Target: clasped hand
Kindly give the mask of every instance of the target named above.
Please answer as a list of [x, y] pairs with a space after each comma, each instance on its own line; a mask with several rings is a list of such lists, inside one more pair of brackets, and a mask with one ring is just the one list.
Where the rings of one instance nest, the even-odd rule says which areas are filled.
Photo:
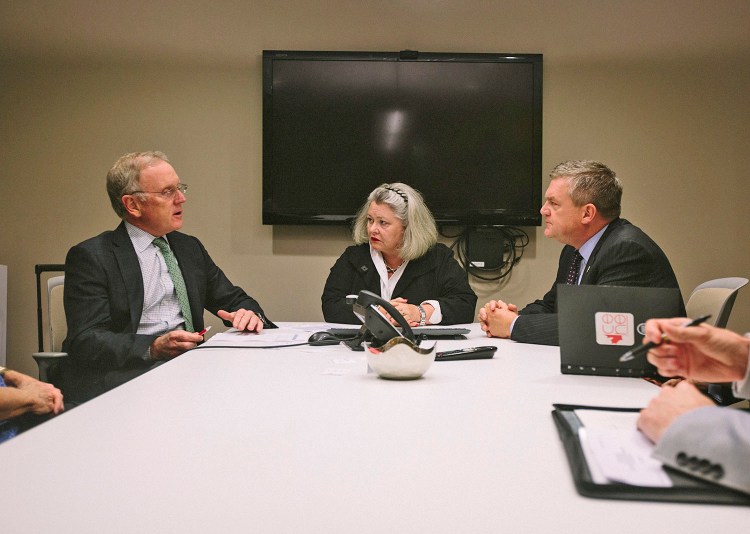
[[31, 411], [35, 414], [40, 415], [50, 413], [57, 415], [63, 411], [63, 397], [59, 389], [50, 384], [37, 381], [23, 386], [19, 388], [28, 392], [34, 400], [34, 404]]
[[[413, 304], [408, 303], [407, 299], [400, 297], [390, 300], [390, 304], [404, 317], [410, 326], [419, 326], [421, 319], [421, 315], [418, 306]], [[390, 321], [394, 325], [398, 326], [398, 321], [389, 314], [386, 310], [381, 307], [380, 310]], [[431, 315], [432, 309], [431, 305], [425, 303], [424, 307], [428, 317]]]
[[7, 380], [8, 384], [27, 394], [29, 399], [30, 406], [29, 411], [35, 414], [40, 415], [51, 413], [56, 415], [61, 413], [64, 409], [62, 392], [51, 384], [39, 381], [31, 377], [19, 373], [13, 372]]
[[479, 310], [478, 317], [482, 330], [486, 332], [488, 337], [510, 338], [511, 326], [518, 315], [518, 309], [516, 305], [499, 300], [492, 300]]

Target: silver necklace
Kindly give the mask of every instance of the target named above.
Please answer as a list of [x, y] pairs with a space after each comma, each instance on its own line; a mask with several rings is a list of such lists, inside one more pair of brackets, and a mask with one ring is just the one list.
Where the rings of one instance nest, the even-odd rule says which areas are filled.
[[387, 263], [384, 262], [386, 267], [387, 272], [390, 274], [395, 274], [395, 273], [403, 264], [403, 262], [394, 268], [390, 267]]

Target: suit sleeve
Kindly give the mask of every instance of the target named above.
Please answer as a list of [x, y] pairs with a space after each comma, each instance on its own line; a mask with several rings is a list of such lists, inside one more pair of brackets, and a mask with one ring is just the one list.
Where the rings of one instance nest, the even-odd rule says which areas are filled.
[[511, 332], [511, 339], [519, 342], [546, 345], [559, 345], [558, 320], [556, 305], [556, 282], [541, 300], [537, 300], [520, 310]]
[[[214, 315], [220, 310], [232, 312], [242, 309], [252, 310], [262, 318], [266, 327], [276, 327], [265, 316], [264, 312], [259, 303], [241, 288], [233, 284], [224, 273], [214, 262], [202, 244], [196, 239], [195, 241], [199, 247], [204, 271], [205, 289], [203, 307]], [[231, 326], [230, 322], [224, 321], [225, 326]], [[197, 310], [201, 317], [203, 309]], [[193, 306], [191, 302], [191, 311]]]
[[542, 299], [539, 299], [529, 304], [518, 312], [523, 315], [528, 314], [547, 314], [556, 313], [556, 282], [550, 290], [546, 293]]
[[679, 417], [670, 425], [655, 448], [654, 457], [671, 467], [697, 477], [729, 487], [750, 494], [750, 414], [742, 410], [718, 407], [706, 407], [689, 412]]
[[519, 315], [515, 322], [510, 338], [514, 341], [544, 345], [559, 345], [558, 318], [556, 313], [545, 314], [541, 314], [523, 315]]
[[103, 264], [106, 260], [103, 255], [89, 248], [79, 245], [70, 250], [66, 258], [64, 302], [68, 331], [64, 347], [74, 360], [86, 366], [107, 370], [120, 369], [134, 365], [144, 365], [144, 356], [155, 335], [140, 335], [132, 332], [127, 295], [128, 289], [120, 277], [110, 277]]
[[557, 298], [556, 293], [557, 284], [562, 282], [572, 255], [573, 247], [566, 247], [560, 256], [556, 279], [552, 286], [542, 299], [536, 300], [519, 311], [519, 315], [514, 324], [511, 334], [511, 339], [520, 342], [547, 345], [559, 345], [558, 323], [556, 302]]
[[445, 251], [441, 256], [441, 263], [438, 267], [438, 283], [437, 294], [421, 300], [435, 299], [439, 302], [443, 318], [440, 324], [445, 325], [469, 323], [474, 321], [477, 297], [468, 282], [466, 274], [455, 259], [451, 250], [445, 247]]
[[346, 303], [345, 299], [347, 295], [355, 293], [364, 288], [364, 282], [360, 279], [348, 258], [350, 254], [346, 252], [336, 261], [327, 278], [321, 298], [323, 315], [326, 322], [348, 324], [360, 324], [359, 320], [353, 313], [352, 306]]

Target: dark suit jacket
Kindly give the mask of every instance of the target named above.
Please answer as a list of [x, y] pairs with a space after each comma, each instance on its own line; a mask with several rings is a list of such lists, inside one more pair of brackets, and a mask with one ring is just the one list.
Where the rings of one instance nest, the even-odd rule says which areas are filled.
[[[466, 274], [455, 259], [451, 250], [443, 244], [438, 243], [423, 256], [408, 263], [393, 292], [393, 296], [407, 299], [409, 303], [417, 304], [427, 300], [438, 300], [443, 317], [441, 324], [456, 324], [473, 322], [477, 297], [469, 285]], [[356, 295], [362, 290], [368, 290], [380, 296], [380, 279], [371, 257], [369, 243], [348, 247], [332, 268], [326, 282], [322, 298], [322, 307], [325, 320], [329, 322], [351, 324], [358, 324], [359, 321], [352, 311], [352, 306], [345, 303], [345, 296], [352, 294]]]
[[[61, 371], [61, 381], [67, 401], [82, 402], [153, 368], [156, 364], [145, 357], [148, 347], [157, 336], [136, 334], [143, 308], [144, 289], [140, 264], [125, 226], [122, 222], [115, 230], [102, 233], [71, 248], [66, 258], [64, 300], [68, 331], [62, 349], [71, 355], [70, 361]], [[195, 329], [200, 330], [204, 327], [203, 314], [204, 308], [214, 314], [221, 309], [232, 311], [243, 308], [263, 314], [261, 307], [239, 287], [233, 285], [215, 263], [197, 238], [178, 232], [172, 232], [166, 236], [181, 268], [187, 290]]]
[[[596, 285], [679, 288], [676, 277], [666, 256], [656, 243], [641, 230], [626, 220], [618, 218], [611, 222], [600, 239], [590, 257], [581, 279], [581, 284]], [[557, 284], [565, 284], [568, 268], [575, 250], [572, 246], [566, 245], [561, 252], [556, 279], [550, 290], [543, 298], [528, 305], [520, 311], [511, 334], [511, 339], [521, 342], [551, 345], [558, 345], [557, 306], [556, 292]], [[684, 303], [681, 312], [684, 314]]]

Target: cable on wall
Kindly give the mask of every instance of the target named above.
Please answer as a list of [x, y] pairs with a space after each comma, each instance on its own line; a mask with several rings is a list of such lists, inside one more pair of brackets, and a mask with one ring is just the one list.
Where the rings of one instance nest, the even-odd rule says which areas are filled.
[[446, 235], [441, 228], [440, 234], [444, 237], [455, 239], [451, 247], [459, 262], [468, 275], [484, 281], [499, 281], [507, 277], [522, 258], [525, 247], [529, 244], [529, 235], [521, 228], [510, 226], [493, 226], [491, 227], [468, 227], [456, 235]]

